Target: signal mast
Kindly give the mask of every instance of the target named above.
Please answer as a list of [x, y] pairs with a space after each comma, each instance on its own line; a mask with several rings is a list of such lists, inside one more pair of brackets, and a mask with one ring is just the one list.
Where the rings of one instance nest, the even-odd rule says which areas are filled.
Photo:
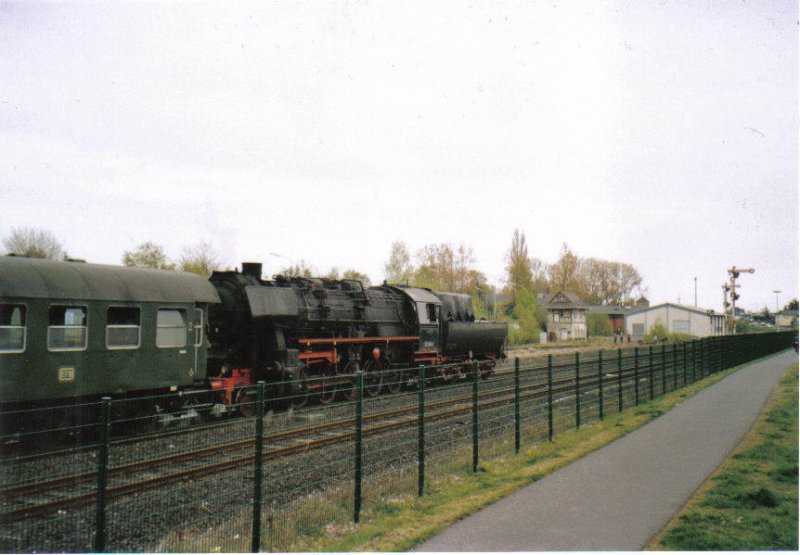
[[[741, 286], [735, 282], [741, 273], [754, 273], [756, 269], [752, 268], [742, 269], [733, 266], [727, 270], [730, 277], [730, 284], [723, 284], [724, 300], [724, 306], [727, 314], [729, 304], [731, 308], [730, 313], [730, 326], [734, 335], [736, 334], [736, 327], [735, 314], [736, 301], [741, 297], [735, 290]], [[728, 303], [727, 297], [729, 291], [731, 294], [731, 303]]]

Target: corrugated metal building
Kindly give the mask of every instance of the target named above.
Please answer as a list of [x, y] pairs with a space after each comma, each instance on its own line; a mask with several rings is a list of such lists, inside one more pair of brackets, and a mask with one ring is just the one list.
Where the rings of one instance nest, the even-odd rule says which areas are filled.
[[665, 303], [659, 305], [633, 310], [625, 315], [625, 326], [626, 332], [632, 335], [633, 340], [641, 340], [659, 320], [671, 333], [683, 333], [698, 337], [726, 335], [726, 316], [709, 310], [672, 303]]

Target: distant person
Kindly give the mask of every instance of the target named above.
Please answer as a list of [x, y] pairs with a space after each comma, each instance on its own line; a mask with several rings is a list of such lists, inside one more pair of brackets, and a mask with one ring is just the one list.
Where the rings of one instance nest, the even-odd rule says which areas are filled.
[[631, 343], [631, 333], [628, 333], [627, 336], [627, 342], [630, 343]]

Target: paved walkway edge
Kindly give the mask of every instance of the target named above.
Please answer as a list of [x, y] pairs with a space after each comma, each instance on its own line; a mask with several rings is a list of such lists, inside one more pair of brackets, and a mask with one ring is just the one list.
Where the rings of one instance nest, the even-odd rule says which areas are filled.
[[639, 429], [574, 462], [459, 522], [419, 546], [415, 551], [484, 551], [641, 550], [671, 519], [739, 443], [752, 426], [781, 375], [798, 359], [793, 352], [786, 351], [752, 363], [679, 404], [670, 411]]

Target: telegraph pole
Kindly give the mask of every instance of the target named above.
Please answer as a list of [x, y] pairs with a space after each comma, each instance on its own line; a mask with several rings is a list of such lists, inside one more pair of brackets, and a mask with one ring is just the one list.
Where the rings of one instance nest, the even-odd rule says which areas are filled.
[[697, 307], [697, 277], [694, 277], [694, 305], [696, 309]]
[[741, 297], [736, 293], [736, 289], [740, 286], [735, 282], [741, 273], [755, 273], [755, 268], [740, 269], [733, 266], [728, 271], [730, 278], [731, 306], [731, 321], [732, 333], [736, 335], [735, 306], [736, 308], [735, 302]]
[[773, 290], [773, 294], [774, 292], [776, 295], [776, 316], [779, 310], [779, 293], [781, 293], [781, 290]]

